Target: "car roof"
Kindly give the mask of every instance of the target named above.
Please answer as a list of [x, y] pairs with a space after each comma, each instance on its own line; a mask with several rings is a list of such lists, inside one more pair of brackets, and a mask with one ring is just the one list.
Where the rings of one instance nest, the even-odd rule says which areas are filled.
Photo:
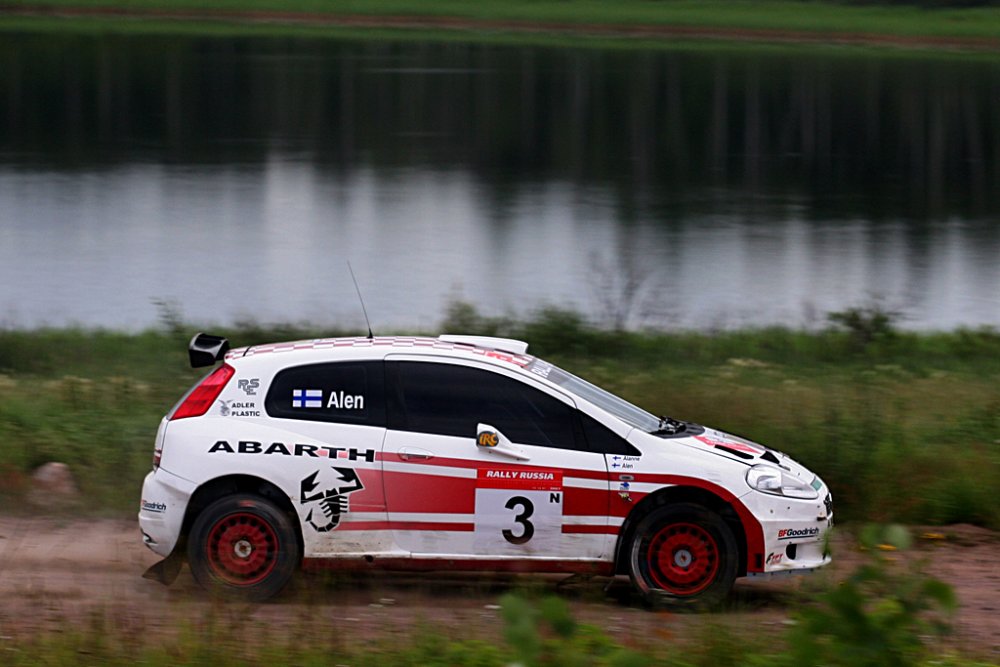
[[436, 355], [451, 357], [466, 357], [473, 356], [510, 363], [523, 368], [535, 358], [526, 354], [527, 344], [521, 341], [500, 338], [452, 335], [443, 335], [437, 338], [409, 336], [326, 338], [254, 345], [233, 349], [225, 354], [226, 362], [259, 355], [282, 354], [298, 354], [325, 350], [346, 352], [345, 356], [356, 356], [347, 351], [377, 348], [383, 349], [386, 353], [399, 352], [430, 352]]

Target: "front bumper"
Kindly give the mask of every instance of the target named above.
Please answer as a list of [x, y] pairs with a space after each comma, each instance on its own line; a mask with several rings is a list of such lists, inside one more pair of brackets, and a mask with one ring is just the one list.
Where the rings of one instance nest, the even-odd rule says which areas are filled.
[[832, 561], [828, 551], [828, 537], [833, 524], [832, 499], [826, 489], [818, 500], [808, 501], [785, 498], [754, 492], [743, 498], [744, 502], [754, 505], [751, 509], [760, 522], [763, 533], [763, 557], [748, 574], [754, 575], [813, 570], [828, 564]]
[[165, 557], [172, 552], [179, 538], [188, 502], [196, 487], [194, 483], [158, 468], [147, 475], [144, 481], [138, 517], [144, 543], [156, 554]]
[[[832, 559], [828, 552], [827, 537], [832, 521], [832, 516], [829, 521], [821, 525], [815, 524], [797, 527], [786, 522], [775, 522], [765, 525], [765, 558], [763, 574], [812, 570], [829, 564]], [[804, 538], [794, 535], [809, 535]], [[794, 537], [787, 537], [790, 533]]]

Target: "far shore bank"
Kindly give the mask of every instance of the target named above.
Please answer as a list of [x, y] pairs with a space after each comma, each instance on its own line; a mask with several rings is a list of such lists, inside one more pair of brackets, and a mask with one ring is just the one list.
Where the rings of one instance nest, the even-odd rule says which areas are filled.
[[452, 0], [421, 3], [388, 0], [362, 5], [341, 0], [305, 1], [293, 4], [264, 0], [233, 3], [228, 0], [163, 2], [159, 0], [43, 0], [30, 2], [0, 1], [0, 30], [207, 34], [220, 32], [294, 34], [314, 36], [371, 35], [389, 32], [401, 37], [417, 35], [429, 39], [480, 39], [514, 41], [552, 40], [554, 44], [584, 42], [630, 43], [653, 48], [693, 42], [874, 47], [924, 51], [1000, 52], [1000, 7], [945, 9], [874, 5], [855, 6], [824, 3], [721, 1], [697, 3], [684, 0], [654, 3], [626, 0], [610, 5], [582, 0], [530, 3], [520, 0], [489, 6]]

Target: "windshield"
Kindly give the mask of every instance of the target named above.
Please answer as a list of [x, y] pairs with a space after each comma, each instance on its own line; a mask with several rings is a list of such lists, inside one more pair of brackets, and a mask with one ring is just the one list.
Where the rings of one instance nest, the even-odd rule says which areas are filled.
[[661, 427], [661, 420], [645, 410], [566, 371], [535, 357], [525, 368], [529, 371], [554, 383], [571, 393], [584, 399], [620, 419], [627, 424], [645, 432], [655, 432]]

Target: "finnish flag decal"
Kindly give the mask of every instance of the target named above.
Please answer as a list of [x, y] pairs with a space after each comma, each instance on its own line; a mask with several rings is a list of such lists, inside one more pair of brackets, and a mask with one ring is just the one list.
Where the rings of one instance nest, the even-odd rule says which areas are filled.
[[322, 408], [322, 389], [292, 389], [292, 408]]

